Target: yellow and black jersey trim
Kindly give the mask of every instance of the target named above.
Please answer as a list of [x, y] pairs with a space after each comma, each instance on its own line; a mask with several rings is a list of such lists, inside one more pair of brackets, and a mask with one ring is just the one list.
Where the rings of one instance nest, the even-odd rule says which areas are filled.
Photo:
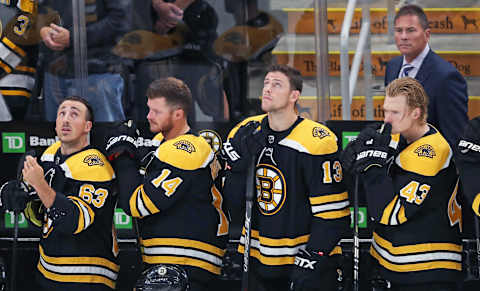
[[[277, 266], [294, 264], [296, 253], [297, 255], [299, 249], [305, 249], [310, 236], [309, 234], [300, 236], [295, 238], [268, 238], [260, 235], [258, 230], [251, 230], [250, 252], [250, 256], [257, 258], [263, 265]], [[237, 252], [244, 253], [245, 235], [245, 228], [243, 228], [239, 246]]]
[[115, 177], [114, 170], [104, 155], [96, 149], [88, 149], [82, 151], [67, 158], [60, 166], [65, 173], [65, 177], [79, 181], [102, 182], [107, 182], [113, 180]]
[[301, 152], [313, 155], [322, 155], [331, 154], [337, 152], [338, 148], [336, 135], [328, 128], [321, 124], [308, 119], [304, 119], [291, 131], [289, 135], [279, 142], [280, 145], [286, 146]]
[[161, 144], [156, 150], [155, 155], [160, 161], [182, 170], [194, 170], [207, 167], [212, 161], [215, 154], [210, 146], [203, 137], [187, 134], [170, 140], [168, 140]]
[[437, 243], [431, 242], [399, 246], [395, 246], [390, 242], [374, 232], [370, 254], [386, 269], [396, 272], [411, 272], [426, 271], [440, 269], [448, 269], [461, 271], [462, 267], [462, 246], [454, 243]]
[[394, 198], [387, 206], [384, 210], [380, 221], [381, 224], [390, 225], [398, 225], [403, 223], [407, 221], [407, 219], [405, 213], [405, 207], [401, 204], [401, 200], [397, 194]]
[[452, 156], [452, 150], [442, 135], [437, 131], [436, 133], [422, 137], [411, 144], [398, 155], [396, 159], [396, 164], [401, 168], [407, 171], [419, 174], [425, 176], [434, 176], [443, 169], [447, 168], [449, 166]]
[[34, 0], [18, 0], [17, 4], [17, 8], [24, 12], [31, 14], [37, 13], [36, 12], [37, 8], [36, 4]]
[[152, 141], [156, 141], [160, 142], [157, 144], [160, 144], [164, 139], [164, 137], [162, 133], [157, 133], [159, 134], [156, 134], [152, 140]]
[[119, 266], [106, 258], [98, 257], [60, 257], [48, 256], [43, 250], [42, 246], [39, 246], [40, 258], [37, 267], [41, 274], [46, 278], [56, 282], [77, 283], [92, 283], [103, 284], [115, 290], [116, 280], [118, 276]]
[[77, 224], [77, 228], [73, 234], [77, 234], [88, 228], [89, 226], [93, 224], [95, 218], [95, 214], [94, 212], [88, 204], [80, 198], [78, 197], [72, 196], [68, 196], [68, 197], [78, 209], [79, 211], [79, 215]]
[[131, 215], [134, 217], [143, 217], [154, 214], [160, 212], [160, 211], [155, 205], [145, 192], [143, 184], [135, 189], [133, 194], [130, 198], [129, 202]]
[[263, 115], [260, 115], [249, 117], [245, 119], [236, 125], [229, 133], [227, 137], [227, 140], [235, 136], [235, 135], [240, 127], [246, 124], [251, 121], [255, 121], [260, 122], [268, 115], [265, 114], [261, 114]]
[[3, 37], [0, 41], [0, 68], [8, 74], [12, 72], [14, 68], [18, 66], [26, 56], [26, 52], [20, 47], [16, 45], [10, 40], [6, 37]]
[[474, 212], [477, 216], [480, 216], [480, 193], [477, 193], [474, 199], [472, 204], [472, 208]]
[[336, 219], [351, 215], [350, 214], [349, 207], [348, 192], [342, 192], [344, 193], [325, 195], [317, 197], [309, 197], [312, 213], [315, 217], [319, 217], [325, 219]]
[[218, 275], [221, 272], [222, 260], [225, 250], [211, 244], [205, 242], [182, 238], [153, 238], [151, 239], [145, 239], [141, 241], [143, 262], [150, 264], [175, 264], [192, 266], [197, 267]]
[[35, 69], [33, 67], [25, 66], [18, 66], [13, 70], [14, 71], [0, 79], [0, 93], [4, 96], [16, 96], [29, 98], [31, 96], [33, 88], [35, 84], [35, 80], [33, 74], [35, 73]]
[[56, 153], [60, 147], [62, 142], [58, 141], [48, 147], [43, 153], [40, 159], [43, 162], [54, 162], [54, 157]]
[[[250, 255], [258, 260], [264, 265], [275, 266], [290, 265], [294, 264], [295, 257], [300, 249], [305, 249], [307, 245], [310, 235], [308, 234], [296, 237], [297, 238], [271, 238], [260, 235], [258, 230], [251, 230]], [[243, 228], [239, 246], [238, 247], [238, 252], [242, 253], [244, 252], [245, 238], [245, 228]], [[340, 246], [335, 246], [329, 255], [341, 254], [341, 250]]]

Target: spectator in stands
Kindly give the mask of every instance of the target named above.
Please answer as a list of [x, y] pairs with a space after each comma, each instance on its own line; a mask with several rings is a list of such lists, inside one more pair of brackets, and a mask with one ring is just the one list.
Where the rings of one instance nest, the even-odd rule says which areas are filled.
[[113, 50], [116, 55], [135, 60], [134, 72], [136, 81], [134, 85], [135, 99], [130, 101], [134, 108], [131, 114], [135, 120], [144, 121], [147, 114], [147, 108], [145, 96], [147, 87], [153, 80], [164, 77], [174, 76], [185, 81], [192, 90], [194, 105], [189, 113], [189, 119], [203, 121], [228, 119], [228, 114], [225, 110], [226, 99], [223, 89], [223, 78], [222, 67], [212, 50], [212, 43], [215, 39], [218, 20], [217, 13], [206, 0], [187, 0], [179, 1], [148, 0], [135, 2], [133, 12], [133, 26], [134, 30], [123, 37]]
[[[109, 121], [124, 120], [125, 116], [122, 104], [122, 100], [125, 85], [121, 73], [123, 69], [119, 58], [110, 52], [118, 38], [128, 31], [130, 24], [130, 0], [97, 0], [86, 3], [85, 12], [86, 30], [87, 62], [88, 63], [87, 94], [86, 98], [92, 104], [97, 121]], [[49, 122], [55, 120], [57, 108], [65, 96], [75, 94], [75, 78], [80, 77], [75, 75], [73, 40], [73, 10], [72, 1], [47, 0], [43, 4], [45, 8], [50, 8], [57, 11], [60, 15], [62, 23], [52, 23], [41, 28], [40, 34], [44, 44], [45, 64], [44, 86], [45, 108], [46, 118]]]
[[455, 67], [437, 55], [429, 46], [430, 31], [428, 21], [423, 9], [415, 5], [406, 5], [399, 10], [394, 19], [395, 42], [402, 56], [396, 57], [389, 61], [386, 68], [385, 85], [400, 77], [408, 76], [416, 79], [422, 84], [430, 100], [428, 111], [428, 122], [437, 128], [447, 140], [451, 146], [455, 146], [460, 133], [458, 129], [466, 126], [468, 119], [468, 100], [467, 85], [465, 80]]

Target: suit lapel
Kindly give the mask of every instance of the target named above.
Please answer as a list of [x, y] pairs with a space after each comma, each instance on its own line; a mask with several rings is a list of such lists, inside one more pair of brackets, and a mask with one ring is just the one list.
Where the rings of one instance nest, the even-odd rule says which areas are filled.
[[434, 53], [430, 48], [429, 52], [423, 61], [415, 77], [416, 80], [423, 84], [423, 83], [431, 74], [431, 70], [432, 72], [434, 61], [433, 63]]

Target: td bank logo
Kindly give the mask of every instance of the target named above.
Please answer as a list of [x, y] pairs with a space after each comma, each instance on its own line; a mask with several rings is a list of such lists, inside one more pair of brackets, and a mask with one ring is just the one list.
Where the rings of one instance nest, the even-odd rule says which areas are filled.
[[114, 222], [116, 229], [132, 229], [132, 218], [128, 215], [121, 209], [119, 208], [115, 208]]
[[[5, 215], [4, 218], [5, 228], [14, 228], [14, 224], [15, 218], [14, 213], [9, 211], [6, 211], [4, 215]], [[20, 213], [18, 216], [18, 222], [19, 228], [26, 228], [28, 227], [28, 223], [23, 213]]]
[[[358, 214], [358, 218], [359, 228], [366, 228], [367, 226], [367, 208], [365, 207], [359, 207]], [[354, 216], [354, 211], [353, 207], [350, 207], [351, 223], [350, 227], [353, 228]]]
[[25, 153], [25, 133], [23, 132], [3, 132], [2, 135], [2, 139], [3, 153]]
[[353, 132], [345, 131], [343, 132], [342, 133], [342, 149], [346, 149], [345, 148], [349, 142], [355, 140], [357, 137], [359, 133], [358, 131]]

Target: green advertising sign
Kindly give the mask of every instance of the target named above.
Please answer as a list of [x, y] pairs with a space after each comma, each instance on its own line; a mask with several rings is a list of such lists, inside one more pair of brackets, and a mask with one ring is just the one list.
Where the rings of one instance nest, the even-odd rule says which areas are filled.
[[342, 133], [342, 149], [346, 149], [345, 148], [349, 142], [355, 140], [357, 137], [359, 133], [358, 131], [354, 131], [350, 132], [349, 131], [345, 131], [343, 132]]
[[3, 153], [25, 153], [25, 133], [23, 132], [2, 132], [2, 141]]
[[[359, 229], [360, 228], [367, 228], [367, 208], [365, 207], [359, 207], [358, 216]], [[351, 224], [350, 227], [353, 228], [353, 224], [354, 218], [353, 214], [354, 212], [353, 207], [350, 207]]]
[[116, 208], [115, 210], [114, 219], [115, 228], [120, 229], [132, 229], [132, 218], [128, 215], [121, 209], [120, 208]]
[[[5, 224], [5, 228], [14, 228], [14, 216], [13, 212], [7, 211], [6, 210], [4, 218]], [[19, 228], [27, 228], [28, 226], [28, 222], [23, 213], [20, 213], [18, 216], [18, 220]]]

